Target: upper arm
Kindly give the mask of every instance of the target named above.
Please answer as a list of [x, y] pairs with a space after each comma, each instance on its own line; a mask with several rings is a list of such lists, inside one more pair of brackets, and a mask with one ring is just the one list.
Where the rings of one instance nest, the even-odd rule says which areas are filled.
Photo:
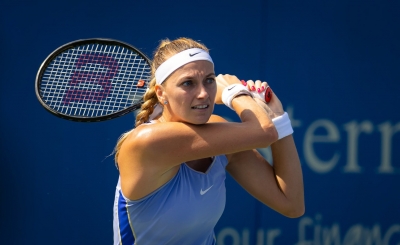
[[157, 163], [161, 168], [166, 169], [186, 161], [194, 160], [222, 154], [228, 154], [254, 148], [260, 147], [260, 144], [271, 144], [276, 137], [272, 134], [270, 138], [267, 133], [263, 133], [263, 128], [254, 128], [250, 129], [243, 123], [226, 122], [223, 118], [214, 115], [210, 119], [209, 123], [201, 125], [195, 125], [177, 122], [170, 122], [158, 123], [137, 127], [131, 134], [121, 148], [121, 156], [123, 151], [128, 152], [134, 158], [145, 164]]

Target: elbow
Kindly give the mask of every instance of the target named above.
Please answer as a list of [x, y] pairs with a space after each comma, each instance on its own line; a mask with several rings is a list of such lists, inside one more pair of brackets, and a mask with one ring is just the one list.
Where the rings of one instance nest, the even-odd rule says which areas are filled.
[[305, 211], [305, 209], [301, 210], [295, 210], [284, 215], [287, 217], [290, 218], [298, 218], [304, 215]]
[[282, 212], [283, 215], [289, 218], [298, 218], [304, 215], [305, 211], [305, 207], [304, 203], [300, 205], [297, 205], [293, 207]]

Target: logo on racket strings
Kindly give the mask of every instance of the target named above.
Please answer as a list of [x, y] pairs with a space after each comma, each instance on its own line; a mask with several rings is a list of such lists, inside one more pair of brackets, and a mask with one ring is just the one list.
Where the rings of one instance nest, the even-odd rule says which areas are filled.
[[[63, 104], [68, 104], [71, 102], [81, 101], [100, 102], [108, 96], [112, 88], [111, 80], [118, 72], [118, 61], [112, 57], [106, 55], [92, 54], [81, 54], [75, 64], [75, 70], [68, 84], [70, 88], [66, 92], [63, 99]], [[107, 68], [95, 68], [99, 66], [92, 66], [92, 68], [87, 64], [97, 64]]]

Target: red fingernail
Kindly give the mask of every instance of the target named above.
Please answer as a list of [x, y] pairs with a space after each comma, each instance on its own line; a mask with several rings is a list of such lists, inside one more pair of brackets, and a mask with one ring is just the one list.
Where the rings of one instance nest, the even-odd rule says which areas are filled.
[[265, 89], [264, 85], [263, 87], [262, 85], [261, 90], [264, 91]]
[[261, 89], [259, 88], [257, 88], [257, 92], [260, 93], [261, 91]]
[[241, 82], [245, 87], [247, 84], [247, 82], [245, 80], [241, 80]]
[[255, 91], [255, 86], [252, 86], [251, 89], [253, 91]]

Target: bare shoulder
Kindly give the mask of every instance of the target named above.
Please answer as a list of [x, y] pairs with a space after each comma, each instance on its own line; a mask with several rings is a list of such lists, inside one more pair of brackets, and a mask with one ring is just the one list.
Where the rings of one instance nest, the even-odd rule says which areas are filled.
[[[213, 113], [206, 125], [195, 125], [179, 122], [167, 122], [146, 124], [138, 127], [130, 133], [126, 140], [126, 146], [129, 148], [135, 148], [138, 153], [142, 150], [148, 153], [153, 150], [161, 153], [171, 146], [177, 146], [180, 144], [185, 144], [189, 141], [192, 142], [198, 138], [202, 138], [206, 133], [204, 132], [210, 132], [217, 131], [207, 126], [207, 124], [220, 123], [224, 123], [229, 122], [222, 117], [214, 114]], [[169, 142], [168, 146], [165, 144]]]
[[[166, 165], [168, 166], [180, 164], [173, 156], [180, 155], [174, 153], [180, 149], [183, 150], [182, 145], [187, 144], [188, 140], [194, 138], [197, 134], [195, 130], [192, 130], [187, 124], [176, 122], [163, 122], [161, 123], [154, 123], [141, 125], [131, 131], [122, 144], [121, 147], [118, 161], [123, 161], [127, 159], [133, 159], [138, 163], [139, 163], [147, 168], [156, 163], [158, 167], [165, 168], [161, 165]], [[133, 161], [129, 160], [130, 164], [131, 166]]]

